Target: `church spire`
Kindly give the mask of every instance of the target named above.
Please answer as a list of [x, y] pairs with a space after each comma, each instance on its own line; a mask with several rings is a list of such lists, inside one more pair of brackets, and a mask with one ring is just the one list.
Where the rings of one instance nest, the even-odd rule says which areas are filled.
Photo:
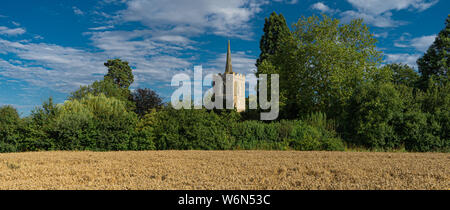
[[233, 73], [232, 69], [231, 54], [230, 46], [230, 42], [228, 39], [228, 47], [227, 54], [226, 65], [225, 74], [229, 74]]

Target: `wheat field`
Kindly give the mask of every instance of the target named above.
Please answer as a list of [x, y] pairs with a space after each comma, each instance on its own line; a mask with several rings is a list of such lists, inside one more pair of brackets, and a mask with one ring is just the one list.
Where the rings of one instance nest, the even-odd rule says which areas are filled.
[[37, 152], [0, 154], [0, 189], [104, 189], [108, 190], [137, 189], [223, 189], [289, 189], [399, 189], [450, 189], [450, 154], [432, 153], [382, 153], [360, 152], [310, 152], [288, 151], [160, 151], [118, 152]]

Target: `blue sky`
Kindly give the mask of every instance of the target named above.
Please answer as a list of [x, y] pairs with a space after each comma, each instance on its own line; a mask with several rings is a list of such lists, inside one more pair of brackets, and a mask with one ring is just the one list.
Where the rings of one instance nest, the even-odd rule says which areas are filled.
[[146, 87], [155, 90], [168, 100], [173, 90], [170, 86], [171, 76], [177, 73], [192, 73], [194, 65], [202, 65], [204, 73], [215, 73], [224, 71], [227, 40], [231, 40], [233, 71], [246, 74], [253, 72], [255, 61], [259, 54], [259, 43], [265, 18], [273, 11], [284, 15], [289, 25], [295, 22], [302, 16], [318, 15], [322, 13], [341, 19], [344, 24], [354, 18], [363, 18], [379, 41], [376, 47], [385, 53], [385, 63], [400, 62], [415, 66], [415, 62], [433, 41], [435, 36], [443, 27], [450, 8], [450, 0], [349, 0], [327, 1], [305, 0], [176, 0], [52, 0], [33, 1], [29, 0], [3, 1], [0, 7], [0, 105], [14, 105], [24, 117], [34, 108], [52, 96], [57, 103], [62, 103], [70, 92], [74, 91], [81, 85], [86, 85], [102, 78], [107, 70], [102, 64], [108, 59], [119, 58], [129, 61], [134, 71], [135, 81], [131, 88]]

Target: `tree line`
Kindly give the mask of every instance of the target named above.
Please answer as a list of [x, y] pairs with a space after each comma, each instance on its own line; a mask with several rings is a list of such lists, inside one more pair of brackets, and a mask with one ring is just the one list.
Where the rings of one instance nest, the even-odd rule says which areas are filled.
[[241, 114], [231, 110], [177, 110], [166, 104], [156, 92], [148, 88], [129, 91], [134, 79], [132, 70], [126, 61], [118, 59], [108, 60], [104, 65], [109, 69], [103, 79], [74, 91], [63, 104], [54, 104], [51, 98], [32, 111], [30, 116], [21, 118], [13, 106], [0, 106], [0, 152], [38, 151], [43, 150], [90, 150], [99, 151], [122, 150], [183, 149], [229, 150], [234, 149], [319, 150], [344, 150], [348, 148], [362, 148], [381, 151], [400, 150], [425, 152], [429, 151], [450, 152], [450, 89], [447, 72], [449, 66], [450, 30], [450, 15], [446, 20], [444, 29], [438, 34], [434, 42], [417, 62], [418, 72], [407, 65], [399, 63], [382, 65], [383, 55], [376, 47], [377, 40], [362, 20], [354, 20], [347, 24], [326, 16], [301, 17], [290, 29], [282, 15], [274, 12], [265, 20], [264, 33], [260, 41], [261, 54], [256, 62], [257, 74], [280, 74], [280, 116], [276, 121], [264, 122], [256, 120], [260, 112], [265, 110], [247, 110]]

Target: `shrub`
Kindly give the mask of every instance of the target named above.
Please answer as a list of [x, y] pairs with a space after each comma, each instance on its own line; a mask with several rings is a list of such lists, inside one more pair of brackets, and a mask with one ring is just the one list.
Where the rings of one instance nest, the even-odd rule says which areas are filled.
[[347, 117], [344, 123], [347, 131], [344, 133], [345, 139], [349, 140], [352, 143], [365, 146], [369, 148], [382, 148], [386, 149], [399, 147], [401, 142], [396, 141], [396, 138], [393, 125], [394, 120], [402, 113], [402, 102], [398, 93], [392, 84], [386, 83], [367, 83], [359, 86], [356, 90], [350, 101], [347, 112]]
[[320, 127], [315, 127], [302, 121], [291, 121], [283, 120], [279, 122], [266, 123], [258, 121], [247, 121], [236, 123], [232, 128], [231, 135], [235, 140], [235, 148], [242, 149], [273, 149], [284, 150], [288, 149], [301, 150], [343, 150], [344, 148], [343, 142], [337, 137], [334, 132], [329, 131]]
[[161, 150], [164, 149], [179, 149], [183, 150], [194, 149], [210, 150], [219, 149], [230, 149], [233, 144], [227, 132], [227, 126], [223, 122], [227, 122], [217, 114], [212, 111], [209, 111], [205, 109], [197, 110], [188, 110], [184, 109], [178, 110], [169, 107], [156, 113], [154, 126], [156, 148]]
[[237, 149], [244, 149], [248, 150], [253, 149], [264, 149], [269, 150], [274, 149], [285, 150], [289, 147], [288, 143], [285, 138], [280, 138], [280, 124], [275, 122], [269, 123], [265, 123], [258, 121], [245, 121], [236, 123], [231, 127], [231, 135], [234, 139], [235, 144], [233, 147]]
[[0, 109], [0, 152], [17, 152], [18, 141], [20, 140], [20, 136], [18, 131], [21, 121], [18, 113], [16, 109], [11, 106], [2, 106]]
[[[133, 112], [127, 111], [125, 102], [114, 98], [109, 98], [102, 94], [98, 96], [89, 95], [79, 100], [66, 101], [61, 107], [55, 119], [55, 125], [52, 131], [56, 137], [56, 144], [58, 149], [69, 150], [117, 150], [140, 149], [137, 145], [142, 145], [142, 143], [137, 143], [136, 141], [142, 142], [143, 135], [140, 135], [135, 128], [137, 121], [137, 115]], [[148, 148], [146, 145], [142, 147]]]

